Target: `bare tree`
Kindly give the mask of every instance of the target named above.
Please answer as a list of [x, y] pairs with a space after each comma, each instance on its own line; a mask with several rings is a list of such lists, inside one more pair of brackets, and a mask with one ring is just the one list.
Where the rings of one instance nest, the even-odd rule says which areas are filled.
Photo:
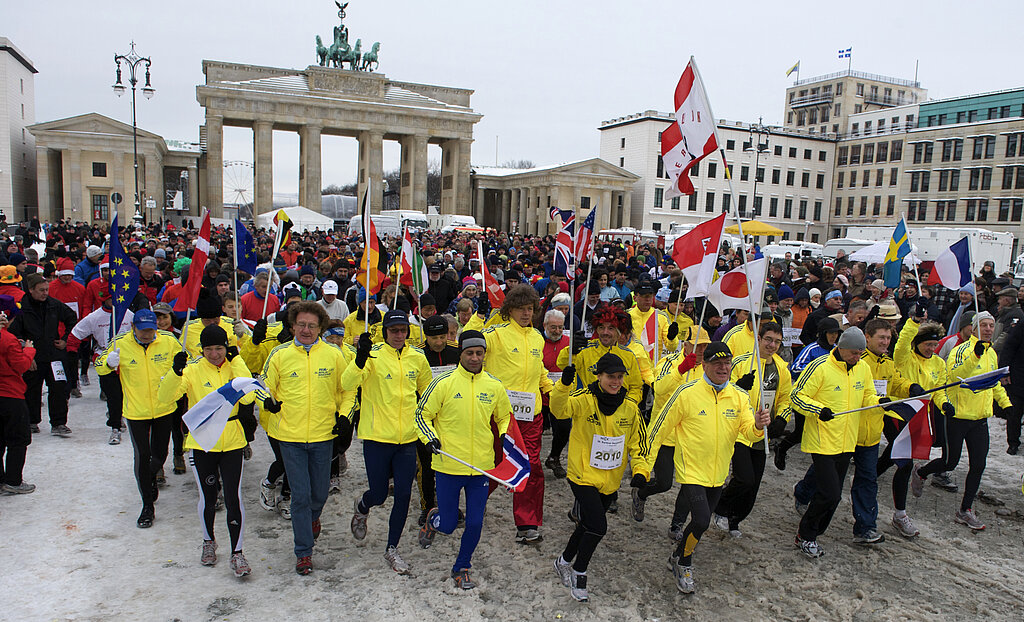
[[352, 183], [341, 186], [335, 184], [331, 184], [322, 189], [322, 195], [345, 195], [354, 196], [357, 190], [357, 186], [355, 183]]
[[530, 160], [524, 159], [519, 159], [517, 160], [509, 160], [501, 164], [501, 168], [523, 169], [527, 169], [534, 168], [535, 166], [534, 162]]

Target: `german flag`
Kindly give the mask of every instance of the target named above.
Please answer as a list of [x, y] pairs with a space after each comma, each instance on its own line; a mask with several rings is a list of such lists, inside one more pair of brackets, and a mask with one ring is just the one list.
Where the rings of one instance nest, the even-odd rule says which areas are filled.
[[273, 219], [274, 224], [281, 230], [279, 248], [286, 248], [290, 243], [290, 231], [293, 225], [293, 224], [286, 212], [282, 209], [277, 212]]
[[370, 212], [369, 202], [370, 188], [369, 183], [363, 199], [362, 212], [362, 228], [364, 243], [363, 253], [360, 262], [360, 268], [357, 277], [358, 282], [364, 286], [370, 295], [376, 295], [388, 273], [389, 267], [388, 255], [377, 234]]

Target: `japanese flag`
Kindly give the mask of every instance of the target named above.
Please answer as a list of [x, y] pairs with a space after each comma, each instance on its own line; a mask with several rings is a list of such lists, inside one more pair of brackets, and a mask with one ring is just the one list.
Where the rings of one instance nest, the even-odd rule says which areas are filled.
[[707, 294], [707, 298], [715, 307], [723, 312], [727, 309], [748, 309], [753, 308], [756, 312], [760, 312], [765, 284], [767, 264], [767, 260], [763, 258], [748, 262], [745, 266], [741, 266], [723, 275], [711, 285]]

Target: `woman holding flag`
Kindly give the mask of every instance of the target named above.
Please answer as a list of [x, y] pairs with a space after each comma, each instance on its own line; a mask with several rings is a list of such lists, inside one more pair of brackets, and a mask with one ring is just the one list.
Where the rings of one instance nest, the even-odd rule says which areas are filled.
[[[203, 527], [203, 542], [200, 563], [206, 567], [216, 564], [216, 541], [214, 537], [214, 524], [219, 483], [223, 487], [226, 518], [231, 544], [230, 566], [236, 577], [244, 577], [252, 571], [242, 551], [242, 533], [245, 517], [241, 488], [243, 453], [249, 435], [255, 431], [254, 395], [250, 393], [242, 398], [235, 406], [215, 445], [205, 451], [190, 433], [183, 442], [199, 489], [198, 511]], [[203, 355], [189, 362], [184, 350], [175, 354], [172, 366], [173, 373], [164, 375], [158, 393], [158, 399], [168, 402], [173, 401], [184, 395], [193, 407], [209, 394], [217, 391], [236, 378], [247, 378], [251, 376], [236, 347], [229, 345], [227, 332], [220, 326], [215, 324], [204, 327], [198, 341]]]

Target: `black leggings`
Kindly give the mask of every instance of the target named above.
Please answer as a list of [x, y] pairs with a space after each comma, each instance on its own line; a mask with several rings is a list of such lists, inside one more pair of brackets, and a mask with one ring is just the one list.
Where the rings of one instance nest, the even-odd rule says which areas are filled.
[[550, 458], [560, 459], [562, 453], [568, 444], [572, 425], [571, 419], [561, 419], [551, 416], [549, 422], [552, 434], [551, 446], [549, 454]]
[[187, 397], [183, 396], [177, 401], [177, 408], [171, 413], [172, 421], [171, 436], [173, 443], [173, 450], [175, 456], [183, 455], [184, 451], [183, 447], [184, 437], [184, 425], [182, 419], [183, 414], [188, 410], [188, 401]]
[[[675, 465], [674, 461], [676, 446], [661, 445], [652, 470], [652, 481], [646, 486], [639, 490], [638, 495], [645, 500], [653, 495], [666, 492], [672, 488], [675, 472]], [[681, 525], [685, 521], [686, 516], [674, 511], [671, 526]]]
[[340, 462], [341, 458], [347, 451], [351, 444], [353, 436], [353, 427], [350, 423], [343, 426], [339, 435], [334, 438], [332, 448], [332, 458], [330, 470], [330, 475], [332, 478], [340, 475]]
[[886, 417], [884, 422], [883, 433], [889, 443], [878, 460], [876, 472], [878, 477], [892, 466], [897, 467], [893, 477], [892, 488], [894, 509], [898, 511], [905, 511], [906, 507], [908, 488], [913, 469], [913, 462], [909, 461], [903, 466], [897, 466], [891, 457], [892, 444], [900, 430], [891, 418]]
[[99, 376], [99, 382], [101, 390], [106, 395], [107, 415], [107, 426], [112, 429], [119, 430], [122, 423], [123, 401], [123, 393], [119, 375], [116, 371]]
[[685, 519], [686, 515], [691, 515], [691, 521], [685, 527], [682, 540], [677, 547], [675, 554], [679, 559], [682, 566], [690, 566], [694, 550], [701, 537], [710, 525], [712, 508], [717, 506], [722, 493], [722, 487], [706, 487], [694, 484], [681, 484], [680, 490], [677, 497], [675, 513]]
[[269, 466], [266, 479], [272, 484], [275, 484], [278, 478], [282, 479], [281, 495], [284, 497], [290, 497], [290, 490], [280, 448], [280, 441], [271, 437], [268, 437], [275, 459]]
[[1022, 418], [1024, 418], [1024, 396], [1016, 395], [1010, 395], [1012, 405], [1011, 409], [1003, 409], [1006, 416], [1006, 421], [1007, 441], [1009, 446], [1018, 445], [1019, 447], [1022, 428]]
[[432, 452], [422, 441], [416, 441], [416, 450], [418, 462], [417, 481], [420, 494], [421, 510], [429, 510], [437, 505], [436, 498], [435, 473], [432, 468]]
[[801, 539], [814, 542], [819, 535], [826, 530], [841, 500], [843, 483], [851, 461], [852, 452], [833, 455], [811, 454], [814, 471], [815, 492], [807, 509], [801, 519], [798, 532]]
[[975, 420], [961, 419], [953, 417], [945, 417], [946, 431], [945, 429], [946, 445], [943, 449], [943, 455], [918, 470], [918, 474], [923, 477], [939, 472], [952, 471], [959, 463], [963, 447], [966, 442], [969, 459], [969, 468], [964, 487], [964, 494], [961, 504], [961, 512], [972, 508], [972, 504], [980, 486], [981, 478], [985, 468], [989, 449], [989, 434], [987, 418]]
[[603, 494], [595, 487], [577, 484], [570, 481], [569, 484], [575, 498], [575, 508], [580, 520], [570, 537], [561, 557], [568, 562], [573, 562], [573, 569], [579, 573], [586, 573], [591, 558], [598, 544], [607, 532], [607, 510], [617, 497], [617, 493]]
[[780, 437], [777, 446], [777, 451], [784, 453], [801, 442], [804, 425], [804, 416], [793, 411], [794, 423], [794, 429]]
[[24, 399], [5, 397], [0, 397], [0, 484], [18, 486], [22, 484], [22, 475], [28, 446], [31, 442], [32, 438], [29, 421], [29, 412]]
[[233, 553], [242, 550], [242, 533], [245, 515], [241, 495], [241, 481], [243, 465], [242, 448], [226, 452], [206, 452], [199, 450], [190, 450], [189, 458], [199, 489], [198, 511], [203, 527], [203, 540], [214, 540], [214, 525], [219, 484], [223, 485], [227, 524]]
[[763, 447], [763, 442], [756, 447], [750, 447], [738, 442], [734, 446], [732, 461], [732, 479], [723, 492], [715, 512], [729, 519], [729, 528], [736, 531], [740, 522], [748, 516], [753, 509], [765, 469], [766, 457]]
[[155, 501], [155, 477], [162, 467], [167, 457], [172, 421], [172, 415], [168, 414], [154, 419], [133, 420], [128, 418], [128, 428], [134, 451], [134, 470], [141, 497], [144, 505], [152, 505]]

